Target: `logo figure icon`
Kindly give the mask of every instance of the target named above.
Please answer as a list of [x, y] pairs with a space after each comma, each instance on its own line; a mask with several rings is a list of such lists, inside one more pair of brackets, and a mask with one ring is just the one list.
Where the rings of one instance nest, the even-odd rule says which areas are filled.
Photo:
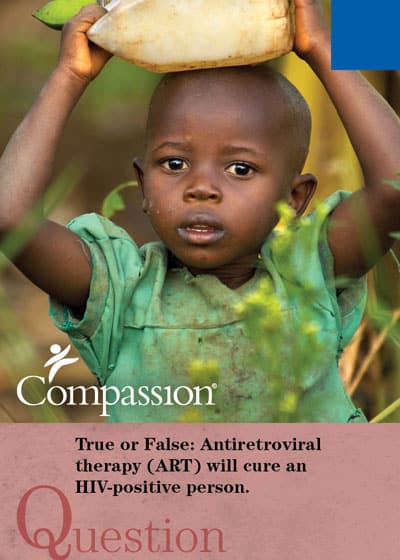
[[53, 355], [44, 365], [45, 368], [51, 366], [48, 378], [50, 384], [54, 380], [55, 376], [60, 369], [65, 366], [77, 362], [80, 358], [66, 358], [71, 348], [71, 345], [69, 345], [65, 348], [63, 350], [59, 344], [54, 344], [50, 346], [50, 351]]

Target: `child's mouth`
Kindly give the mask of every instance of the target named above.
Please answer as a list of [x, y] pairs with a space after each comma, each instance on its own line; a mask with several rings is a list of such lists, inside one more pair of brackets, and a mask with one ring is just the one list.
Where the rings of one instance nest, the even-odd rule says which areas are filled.
[[192, 220], [188, 223], [183, 224], [182, 226], [177, 228], [179, 236], [186, 242], [197, 245], [206, 245], [214, 243], [221, 239], [225, 235], [225, 231], [219, 223], [214, 219], [208, 216], [207, 219], [198, 220]]

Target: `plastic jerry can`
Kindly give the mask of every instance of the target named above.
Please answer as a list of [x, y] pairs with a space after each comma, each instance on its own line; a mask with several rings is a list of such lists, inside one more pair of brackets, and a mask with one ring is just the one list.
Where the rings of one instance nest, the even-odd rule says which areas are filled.
[[292, 0], [112, 0], [104, 5], [108, 12], [89, 29], [88, 36], [90, 40], [119, 57], [155, 72], [166, 72], [213, 67], [255, 64], [286, 54], [293, 48], [294, 28], [294, 9]]

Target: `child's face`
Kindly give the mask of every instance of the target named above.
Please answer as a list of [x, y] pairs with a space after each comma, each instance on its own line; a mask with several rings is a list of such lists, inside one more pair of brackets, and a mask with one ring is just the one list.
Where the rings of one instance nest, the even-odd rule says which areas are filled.
[[176, 78], [166, 85], [163, 93], [153, 106], [145, 160], [139, 173], [144, 195], [144, 207], [156, 232], [172, 253], [192, 271], [216, 271], [222, 267], [231, 266], [236, 270], [242, 267], [253, 267], [262, 244], [277, 222], [275, 206], [280, 199], [289, 199], [294, 176], [286, 157], [284, 107], [276, 94], [267, 95], [263, 88], [251, 87], [250, 91], [228, 73], [225, 78], [216, 81]]

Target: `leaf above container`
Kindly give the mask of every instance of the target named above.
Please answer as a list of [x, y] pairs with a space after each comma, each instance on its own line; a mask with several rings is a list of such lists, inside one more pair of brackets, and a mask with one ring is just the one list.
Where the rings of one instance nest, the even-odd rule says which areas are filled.
[[60, 30], [66, 22], [79, 12], [81, 8], [89, 4], [95, 3], [95, 0], [50, 0], [50, 1], [32, 13], [34, 17], [49, 27]]

